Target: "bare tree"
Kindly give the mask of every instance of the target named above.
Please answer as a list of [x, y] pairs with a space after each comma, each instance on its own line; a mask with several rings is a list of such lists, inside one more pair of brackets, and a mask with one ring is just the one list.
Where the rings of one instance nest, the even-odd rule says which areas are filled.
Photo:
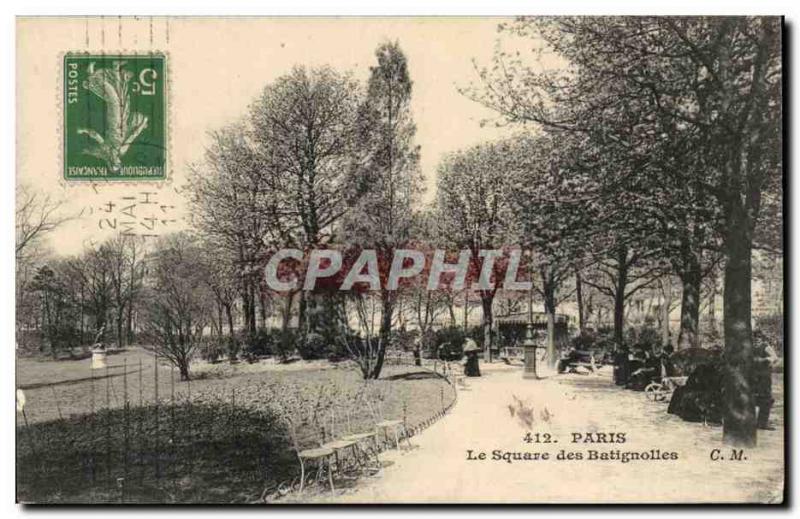
[[[348, 299], [351, 304], [342, 306], [345, 310], [336, 317], [339, 325], [339, 339], [350, 357], [358, 366], [364, 379], [374, 378], [373, 375], [379, 362], [382, 364], [386, 348], [383, 343], [384, 339], [380, 331], [380, 324], [375, 324], [382, 322], [380, 311], [381, 304], [380, 297], [371, 292], [361, 293], [355, 292]], [[354, 318], [357, 333], [353, 333], [350, 324], [351, 314]], [[347, 306], [351, 307], [352, 313], [346, 310]]]
[[147, 346], [177, 367], [182, 380], [190, 380], [190, 362], [200, 343], [204, 329], [208, 323], [211, 310], [209, 302], [213, 299], [204, 281], [204, 272], [201, 261], [201, 249], [186, 232], [165, 236], [157, 244], [149, 262], [150, 276], [148, 290], [148, 304], [146, 308], [146, 329], [154, 342]]
[[234, 314], [235, 302], [240, 292], [241, 288], [237, 280], [237, 275], [235, 267], [235, 261], [229, 257], [229, 252], [223, 249], [218, 248], [208, 241], [201, 243], [204, 274], [204, 281], [214, 299], [219, 314], [218, 325], [219, 337], [223, 336], [222, 312], [228, 327], [228, 341], [229, 359], [233, 362], [238, 352], [238, 344], [234, 327]]
[[144, 264], [143, 257], [143, 238], [121, 234], [106, 242], [103, 246], [107, 251], [103, 258], [107, 265], [111, 290], [115, 336], [118, 347], [123, 347], [132, 337], [132, 318], [135, 304], [142, 288]]
[[53, 200], [50, 196], [38, 193], [31, 188], [23, 185], [18, 185], [16, 189], [16, 200], [15, 223], [16, 244], [15, 253], [18, 262], [22, 259], [24, 254], [45, 235], [51, 232], [63, 223], [69, 220], [69, 218], [59, 214], [63, 204], [62, 202]]

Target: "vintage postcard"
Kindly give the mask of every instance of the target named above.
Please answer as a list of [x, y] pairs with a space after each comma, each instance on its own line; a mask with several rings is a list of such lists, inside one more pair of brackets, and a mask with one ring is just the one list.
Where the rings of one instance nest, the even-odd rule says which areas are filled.
[[783, 20], [780, 16], [604, 17], [18, 17], [16, 19], [16, 500], [26, 504], [785, 504], [784, 248], [783, 239]]

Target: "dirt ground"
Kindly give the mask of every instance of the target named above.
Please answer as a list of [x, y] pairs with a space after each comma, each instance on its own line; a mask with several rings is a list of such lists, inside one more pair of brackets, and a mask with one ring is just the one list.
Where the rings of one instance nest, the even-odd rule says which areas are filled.
[[[775, 431], [759, 431], [758, 447], [744, 450], [741, 460], [734, 460], [730, 448], [722, 444], [722, 427], [684, 421], [666, 413], [666, 403], [649, 402], [643, 394], [614, 387], [609, 366], [594, 375], [550, 375], [540, 380], [522, 380], [521, 368], [499, 365], [483, 366], [483, 377], [469, 380], [452, 412], [412, 441], [415, 448], [385, 455], [386, 468], [378, 475], [361, 480], [354, 488], [339, 490], [335, 496], [322, 492], [313, 499], [320, 502], [372, 503], [381, 502], [424, 503], [486, 502], [501, 503], [737, 503], [750, 502], [773, 503], [781, 501], [784, 481], [783, 452], [783, 389], [781, 376], [775, 376], [774, 390], [776, 401], [772, 421]], [[651, 461], [587, 460], [591, 450], [598, 452], [623, 451], [642, 452], [678, 459]], [[625, 443], [582, 443], [590, 433], [625, 433]], [[507, 452], [549, 453], [550, 460], [505, 461], [502, 456]], [[554, 459], [561, 450], [582, 454], [582, 461]], [[543, 440], [546, 432], [554, 443], [525, 443], [524, 437], [529, 432]], [[572, 443], [573, 433], [582, 435], [579, 443]], [[710, 459], [718, 454], [727, 459], [717, 461]], [[496, 450], [501, 460], [491, 459]], [[485, 452], [486, 460], [476, 459]]]

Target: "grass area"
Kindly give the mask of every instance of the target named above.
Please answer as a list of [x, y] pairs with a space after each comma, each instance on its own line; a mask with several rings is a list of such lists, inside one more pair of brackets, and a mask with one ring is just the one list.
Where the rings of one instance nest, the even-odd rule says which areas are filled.
[[[134, 349], [109, 356], [109, 369], [90, 370], [90, 360], [17, 360], [17, 383], [26, 393], [25, 417], [17, 412], [18, 499], [30, 502], [182, 502], [246, 502], [257, 499], [263, 489], [292, 477], [298, 468], [284, 420], [277, 419], [276, 412], [290, 416], [297, 426], [297, 438], [301, 448], [314, 447], [326, 436], [373, 429], [377, 416], [403, 420], [410, 426], [417, 425], [449, 405], [454, 397], [451, 386], [437, 376], [414, 366], [386, 366], [381, 379], [365, 385], [359, 371], [352, 364], [300, 363], [284, 366], [266, 362], [197, 370], [214, 375], [183, 383], [166, 363], [154, 366], [153, 357], [144, 350]], [[363, 405], [365, 393], [371, 395], [372, 407]]]
[[172, 406], [104, 410], [94, 414], [37, 424], [28, 428], [17, 428], [18, 456], [17, 497], [24, 502], [71, 503], [111, 502], [158, 503], [223, 503], [252, 501], [266, 486], [291, 476], [295, 462], [280, 424], [271, 414], [226, 404], [185, 403]]

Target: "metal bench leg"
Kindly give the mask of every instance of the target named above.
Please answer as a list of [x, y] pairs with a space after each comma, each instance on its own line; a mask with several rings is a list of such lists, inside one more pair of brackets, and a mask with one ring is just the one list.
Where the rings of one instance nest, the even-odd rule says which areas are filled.
[[410, 441], [410, 436], [407, 429], [404, 428], [403, 433], [404, 433], [404, 437], [403, 437], [406, 442], [408, 446], [409, 450], [414, 448], [413, 444]]
[[298, 457], [300, 461], [301, 469], [300, 488], [299, 489], [298, 494], [302, 494], [304, 486], [305, 480], [305, 468], [304, 463], [302, 458]]
[[379, 457], [380, 447], [376, 436], [372, 437], [373, 450], [375, 459], [377, 466], [377, 467], [381, 467], [381, 463]]
[[335, 495], [335, 491], [333, 479], [332, 475], [333, 471], [333, 467], [332, 466], [330, 457], [328, 457], [328, 477], [332, 496], [333, 495]]

